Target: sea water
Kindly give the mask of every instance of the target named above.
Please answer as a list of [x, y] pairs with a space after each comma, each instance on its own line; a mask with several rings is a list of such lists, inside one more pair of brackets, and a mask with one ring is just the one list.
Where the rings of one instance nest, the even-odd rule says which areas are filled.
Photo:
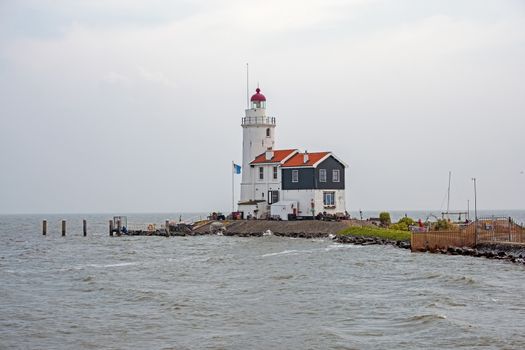
[[[525, 281], [525, 266], [508, 262], [469, 257], [415, 253], [390, 246], [359, 246], [338, 244], [328, 239], [294, 239], [271, 236], [244, 238], [220, 236], [180, 237], [109, 237], [107, 230], [108, 215], [18, 215], [0, 217], [0, 349], [339, 349], [417, 349], [426, 348], [521, 349], [525, 343]], [[130, 214], [127, 221], [138, 224], [161, 223], [170, 215]], [[68, 234], [61, 238], [59, 220], [68, 219]], [[81, 221], [85, 217], [88, 221], [88, 237], [82, 237]], [[49, 220], [48, 236], [41, 235], [41, 221]]]

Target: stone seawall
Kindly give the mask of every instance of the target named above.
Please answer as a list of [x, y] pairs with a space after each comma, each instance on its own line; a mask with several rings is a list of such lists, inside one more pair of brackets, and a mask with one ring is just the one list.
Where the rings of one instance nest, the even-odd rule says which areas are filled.
[[[239, 221], [232, 221], [224, 224], [224, 235], [249, 236], [261, 236], [265, 233], [270, 233], [277, 236], [301, 237], [308, 238], [327, 237], [331, 235], [335, 235], [340, 231], [349, 226], [349, 223], [344, 221], [338, 222], [316, 221], [312, 220], [302, 221], [282, 221], [260, 220], [243, 220]], [[219, 223], [215, 222], [195, 230], [195, 233], [200, 234], [214, 233], [213, 232]]]
[[360, 225], [363, 223], [351, 220], [349, 221], [333, 222], [308, 220], [309, 221], [289, 221], [245, 220], [225, 223], [217, 222], [207, 224], [194, 230], [193, 235], [215, 234], [219, 233], [226, 236], [255, 237], [270, 234], [277, 236], [296, 238], [329, 238], [339, 243], [347, 244], [366, 245], [393, 245], [402, 248], [410, 249], [410, 242], [406, 241], [398, 241], [373, 237], [351, 236], [343, 236], [337, 234], [342, 230], [350, 226]]

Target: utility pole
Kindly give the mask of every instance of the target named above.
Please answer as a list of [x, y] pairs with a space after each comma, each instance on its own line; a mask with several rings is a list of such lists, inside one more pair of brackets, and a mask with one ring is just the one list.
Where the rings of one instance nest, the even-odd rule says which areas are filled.
[[477, 206], [477, 193], [476, 182], [476, 178], [472, 178], [472, 179], [474, 186], [474, 201], [475, 219], [475, 244], [477, 244], [478, 230], [478, 225]]
[[451, 177], [451, 171], [449, 171], [448, 187], [447, 198], [447, 216], [448, 220], [450, 218], [449, 214], [450, 202], [450, 195]]
[[475, 217], [476, 223], [478, 219], [477, 212], [477, 193], [476, 182], [476, 178], [472, 178], [472, 179], [474, 186], [474, 195]]

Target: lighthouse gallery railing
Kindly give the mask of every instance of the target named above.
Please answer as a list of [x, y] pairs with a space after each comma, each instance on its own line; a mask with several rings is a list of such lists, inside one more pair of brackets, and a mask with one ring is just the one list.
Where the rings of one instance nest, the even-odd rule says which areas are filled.
[[243, 117], [242, 120], [241, 124], [244, 125], [251, 125], [255, 124], [262, 125], [274, 125], [276, 124], [275, 119], [275, 117]]

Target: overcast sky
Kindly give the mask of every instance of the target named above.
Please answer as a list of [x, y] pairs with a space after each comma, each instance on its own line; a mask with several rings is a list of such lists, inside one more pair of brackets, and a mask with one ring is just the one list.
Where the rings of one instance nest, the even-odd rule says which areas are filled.
[[521, 0], [260, 0], [192, 1], [150, 0], [0, 0], [0, 213], [162, 212], [228, 210], [231, 205], [231, 161], [241, 162], [241, 122], [246, 104], [245, 62], [250, 62], [251, 91], [259, 84], [268, 101], [268, 113], [277, 118], [276, 148], [297, 148], [310, 151], [332, 151], [351, 166], [347, 170], [347, 205], [349, 209], [445, 209], [448, 174], [452, 170], [451, 208], [464, 209], [473, 196], [472, 176], [478, 179], [478, 207], [497, 209], [525, 209], [525, 2]]

